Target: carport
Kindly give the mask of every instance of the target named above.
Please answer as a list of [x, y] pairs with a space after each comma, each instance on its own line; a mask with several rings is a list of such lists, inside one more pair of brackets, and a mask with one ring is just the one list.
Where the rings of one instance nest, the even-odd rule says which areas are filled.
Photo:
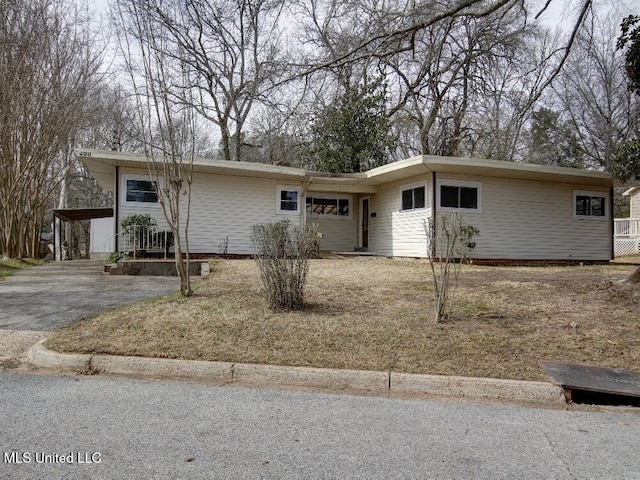
[[[114, 209], [110, 207], [95, 207], [93, 208], [73, 208], [53, 209], [54, 219], [53, 243], [54, 259], [58, 260], [62, 260], [62, 248], [63, 244], [62, 233], [64, 223], [101, 218], [114, 217]], [[60, 221], [55, 221], [56, 218]]]

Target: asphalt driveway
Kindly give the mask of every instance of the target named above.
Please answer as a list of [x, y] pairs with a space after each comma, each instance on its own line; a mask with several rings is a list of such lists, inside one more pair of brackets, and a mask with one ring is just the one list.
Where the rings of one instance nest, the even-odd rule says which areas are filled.
[[88, 261], [76, 261], [54, 262], [24, 269], [0, 283], [0, 329], [43, 331], [54, 331], [71, 322], [93, 316], [107, 309], [148, 299], [179, 290], [179, 281], [177, 277], [118, 276], [103, 275], [102, 262]]

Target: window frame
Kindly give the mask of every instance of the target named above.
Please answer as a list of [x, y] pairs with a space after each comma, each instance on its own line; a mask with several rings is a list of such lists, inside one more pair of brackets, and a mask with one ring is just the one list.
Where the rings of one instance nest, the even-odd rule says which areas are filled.
[[[351, 220], [353, 217], [353, 196], [351, 195], [323, 193], [308, 192], [304, 200], [305, 210], [307, 217], [316, 218]], [[340, 200], [348, 200], [349, 215], [341, 215], [338, 213], [334, 214], [321, 214], [313, 213], [313, 198], [317, 199], [332, 200], [336, 200], [336, 211], [339, 212], [339, 208]], [[311, 198], [311, 212], [306, 212], [307, 200]]]
[[[438, 179], [436, 183], [436, 203], [438, 211], [453, 212], [476, 213], [482, 213], [482, 182], [474, 181], [460, 180], [448, 179]], [[442, 206], [441, 190], [442, 186], [448, 187], [467, 188], [475, 188], [477, 191], [477, 208], [451, 207]], [[457, 199], [461, 199], [459, 195]]]
[[[302, 200], [301, 189], [299, 186], [289, 185], [277, 185], [276, 190], [276, 213], [279, 215], [300, 215], [301, 211], [301, 206]], [[282, 202], [288, 200], [282, 200], [281, 195], [282, 192], [296, 192], [297, 196], [297, 203], [296, 210], [290, 210], [282, 208]]]
[[[610, 217], [610, 209], [611, 207], [609, 203], [611, 201], [607, 192], [597, 191], [574, 190], [572, 197], [572, 218], [582, 220], [608, 220]], [[591, 209], [589, 215], [579, 215], [576, 213], [576, 209], [578, 197], [601, 198], [604, 200], [604, 206], [603, 215], [593, 215]]]
[[122, 175], [121, 179], [122, 187], [122, 192], [121, 205], [141, 205], [152, 206], [159, 205], [159, 200], [157, 192], [157, 188], [155, 189], [156, 195], [156, 202], [147, 202], [127, 199], [128, 189], [128, 182], [129, 180], [150, 182], [153, 186], [154, 183], [158, 184], [161, 180], [160, 177], [156, 183], [151, 179], [149, 175], [139, 174], [131, 174], [127, 173]]
[[[420, 182], [418, 183], [408, 184], [400, 187], [400, 212], [408, 212], [423, 211], [429, 209], [429, 195], [428, 197], [429, 190], [426, 182]], [[420, 188], [424, 188], [424, 206], [422, 207], [403, 208], [403, 198], [406, 191], [419, 189]], [[412, 194], [412, 202], [416, 199]]]

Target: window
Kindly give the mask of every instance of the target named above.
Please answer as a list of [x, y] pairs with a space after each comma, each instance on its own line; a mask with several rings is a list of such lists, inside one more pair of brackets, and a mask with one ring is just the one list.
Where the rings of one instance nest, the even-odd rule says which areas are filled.
[[125, 177], [125, 202], [142, 203], [158, 203], [158, 198], [155, 186], [155, 183], [148, 179], [144, 179], [144, 177]]
[[458, 210], [473, 211], [480, 212], [481, 183], [476, 182], [451, 181], [442, 180], [438, 184], [438, 204], [441, 210]]
[[595, 192], [588, 192], [574, 191], [574, 217], [580, 218], [591, 217], [598, 217], [603, 218], [607, 217], [606, 198], [603, 193]]
[[426, 206], [425, 198], [425, 194], [426, 190], [425, 186], [419, 186], [402, 190], [402, 210], [409, 210], [423, 208]]
[[300, 214], [300, 190], [298, 187], [288, 186], [277, 186], [277, 214]]
[[329, 216], [347, 218], [351, 218], [351, 197], [316, 196], [308, 196], [306, 199], [306, 211], [309, 216]]
[[456, 208], [477, 209], [478, 201], [477, 188], [445, 185], [440, 185], [441, 193], [441, 207], [452, 208]]

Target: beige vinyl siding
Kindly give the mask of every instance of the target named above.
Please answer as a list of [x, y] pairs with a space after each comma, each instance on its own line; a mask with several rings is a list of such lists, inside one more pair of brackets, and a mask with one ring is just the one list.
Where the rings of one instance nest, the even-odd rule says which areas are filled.
[[[608, 188], [462, 175], [438, 174], [437, 180], [461, 180], [481, 183], [481, 213], [469, 212], [464, 214], [465, 221], [480, 229], [472, 257], [492, 259], [607, 260], [612, 252], [611, 218], [576, 218], [574, 214], [574, 191], [601, 192], [607, 199], [607, 216], [611, 200]], [[303, 189], [302, 182], [298, 183], [248, 177], [195, 174], [193, 184], [190, 233], [190, 250], [194, 253], [218, 253], [228, 236], [228, 253], [245, 254], [254, 253], [250, 238], [252, 225], [276, 221], [287, 218], [299, 225], [302, 215], [280, 215], [276, 213], [276, 191], [278, 184]], [[369, 251], [385, 256], [425, 257], [427, 249], [424, 221], [430, 216], [433, 192], [430, 172], [419, 176], [379, 186], [377, 193], [364, 195], [370, 197], [370, 212], [376, 215], [369, 220]], [[352, 250], [358, 243], [359, 215], [359, 197], [354, 194], [351, 198], [352, 218], [307, 217], [308, 223], [317, 223], [324, 236], [321, 242], [322, 250]], [[133, 213], [147, 213], [156, 219], [161, 230], [167, 227], [159, 204], [125, 203], [122, 176], [129, 174], [145, 175], [146, 171], [120, 168], [120, 198], [118, 208], [117, 231], [123, 217]], [[401, 212], [401, 193], [404, 188], [411, 188], [421, 184], [425, 186], [426, 208]], [[635, 207], [633, 215], [640, 216], [640, 208]], [[640, 201], [640, 194], [636, 194], [631, 200]], [[305, 205], [301, 197], [301, 210]]]
[[[275, 222], [287, 218], [299, 225], [301, 220], [301, 214], [276, 214], [276, 189], [279, 184], [295, 187], [302, 187], [302, 185], [269, 179], [201, 174], [195, 174], [192, 186], [189, 238], [191, 253], [220, 253], [224, 242], [228, 238], [228, 254], [252, 254], [254, 250], [251, 241], [251, 228], [254, 224]], [[130, 204], [126, 205], [121, 202], [119, 213], [120, 219], [131, 213], [148, 213], [158, 220], [158, 224], [163, 229], [166, 225], [160, 205]], [[132, 172], [121, 168], [121, 175]]]
[[475, 239], [477, 245], [471, 257], [493, 259], [608, 260], [611, 250], [610, 218], [574, 218], [574, 190], [602, 192], [610, 203], [608, 188], [499, 179], [490, 177], [476, 177], [438, 174], [438, 180], [446, 178], [482, 182], [482, 213], [464, 213], [464, 221], [479, 228], [480, 233]]
[[318, 231], [323, 235], [320, 242], [320, 249], [327, 251], [353, 251], [357, 245], [358, 235], [358, 212], [356, 202], [357, 196], [352, 199], [352, 218], [326, 218], [319, 216], [307, 216], [307, 225], [316, 224], [318, 227]]
[[126, 187], [125, 178], [133, 177], [143, 179], [150, 179], [147, 171], [143, 169], [137, 169], [119, 168], [118, 186], [119, 196], [118, 215], [116, 229], [118, 234], [122, 231], [121, 221], [130, 215], [149, 215], [156, 220], [159, 229], [164, 230], [168, 229], [167, 223], [163, 213], [162, 208], [159, 203], [133, 202], [126, 202]]
[[[608, 260], [611, 252], [610, 218], [574, 218], [574, 191], [602, 192], [610, 203], [609, 189], [582, 185], [559, 184], [463, 175], [438, 174], [437, 180], [458, 180], [481, 183], [481, 212], [466, 212], [462, 214], [464, 221], [479, 228], [481, 233], [475, 239], [477, 245], [472, 254], [473, 258], [496, 259], [566, 260]], [[426, 256], [427, 244], [423, 225], [425, 219], [429, 217], [433, 191], [430, 174], [381, 186], [376, 194], [371, 196], [371, 211], [376, 213], [376, 218], [370, 219], [370, 250], [384, 256]], [[427, 209], [401, 212], [401, 189], [422, 181], [427, 185], [426, 197]]]
[[[383, 256], [398, 256], [421, 257], [426, 256], [427, 243], [424, 228], [424, 222], [429, 216], [432, 196], [431, 175], [427, 174], [418, 177], [414, 177], [380, 186], [377, 193], [370, 196], [370, 211], [376, 213], [376, 217], [369, 220], [369, 250]], [[406, 211], [401, 211], [401, 194], [403, 189], [420, 185], [426, 185], [425, 196], [426, 208]]]
[[276, 214], [276, 190], [278, 185], [302, 186], [279, 181], [246, 177], [206, 175], [202, 174], [194, 176], [192, 198], [190, 234], [191, 252], [219, 253], [220, 246], [228, 237], [228, 253], [239, 254], [253, 254], [254, 250], [251, 240], [251, 229], [254, 224], [270, 223], [286, 219], [299, 225], [301, 216], [297, 214]]
[[640, 188], [637, 188], [630, 196], [630, 218], [640, 218]]

